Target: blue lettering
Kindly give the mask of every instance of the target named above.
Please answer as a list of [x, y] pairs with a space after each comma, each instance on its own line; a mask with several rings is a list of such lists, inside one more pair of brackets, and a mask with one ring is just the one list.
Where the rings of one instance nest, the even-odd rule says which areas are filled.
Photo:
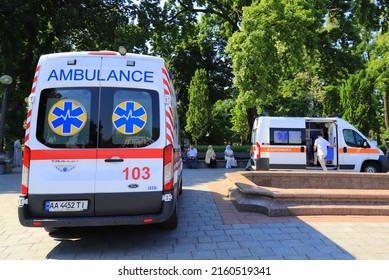
[[120, 70], [119, 75], [119, 80], [122, 81], [123, 81], [123, 79], [129, 82], [131, 81], [130, 78], [130, 71], [127, 71], [127, 76], [126, 73], [124, 71]]
[[100, 81], [105, 81], [105, 79], [100, 77], [101, 71], [99, 70], [97, 70], [97, 80]]
[[96, 79], [96, 70], [93, 70], [93, 76], [89, 77], [88, 74], [89, 72], [87, 68], [85, 75], [85, 79], [89, 81], [92, 81]]
[[84, 71], [81, 69], [75, 69], [74, 72], [74, 80], [76, 81], [80, 81], [84, 79]]
[[71, 80], [72, 80], [72, 76], [73, 70], [69, 70], [69, 71], [66, 76], [65, 73], [64, 69], [61, 69], [60, 72], [59, 80], [63, 80], [67, 81], [68, 79]]
[[142, 82], [149, 83], [154, 83], [154, 71], [144, 71], [137, 70], [135, 71], [111, 70], [105, 78], [100, 69], [63, 69], [57, 70], [53, 69], [50, 73], [47, 80], [64, 81], [80, 81], [84, 80], [89, 81], [112, 81], [110, 80], [119, 81], [134, 82], [138, 83]]
[[57, 74], [55, 70], [52, 70], [48, 78], [48, 80], [49, 82], [51, 78], [52, 78], [58, 81], [58, 79]]
[[153, 76], [154, 72], [150, 71], [145, 71], [144, 74], [144, 82], [150, 83], [154, 83], [153, 82], [154, 77]]
[[[136, 82], [141, 82], [142, 80], [142, 72], [140, 71], [134, 71], [132, 74], [132, 80]], [[139, 74], [140, 78], [136, 79], [135, 75], [138, 74]]]
[[111, 71], [108, 76], [107, 79], [108, 82], [110, 79], [114, 79], [114, 80], [118, 81], [118, 79], [114, 70], [111, 70]]

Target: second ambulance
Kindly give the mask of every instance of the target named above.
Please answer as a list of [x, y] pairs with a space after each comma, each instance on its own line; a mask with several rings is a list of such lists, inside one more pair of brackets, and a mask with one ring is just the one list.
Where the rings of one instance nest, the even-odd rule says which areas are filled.
[[309, 170], [322, 169], [316, 166], [313, 144], [320, 131], [328, 141], [335, 146], [335, 148], [329, 147], [326, 159], [326, 165], [329, 170], [365, 172], [388, 172], [388, 159], [375, 143], [370, 141], [360, 132], [356, 128], [346, 121], [340, 118], [278, 117], [273, 117], [261, 116], [256, 119], [254, 123], [251, 137], [252, 143], [252, 157], [255, 170], [291, 170], [296, 169]]

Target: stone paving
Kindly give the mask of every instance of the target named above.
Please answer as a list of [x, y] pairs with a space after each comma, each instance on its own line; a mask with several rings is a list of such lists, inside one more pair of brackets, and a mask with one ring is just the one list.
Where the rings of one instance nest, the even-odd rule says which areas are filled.
[[227, 169], [210, 169], [184, 170], [183, 193], [180, 200], [179, 227], [173, 231], [168, 231], [156, 226], [138, 226], [72, 229], [62, 235], [50, 236], [41, 228], [25, 228], [20, 225], [17, 216], [17, 202], [21, 179], [20, 170], [16, 170], [11, 174], [0, 175], [0, 260], [41, 260], [48, 259], [71, 260], [201, 260], [213, 259], [226, 260], [259, 260], [389, 260], [389, 216], [328, 216], [268, 217], [262, 214], [238, 212], [225, 195], [226, 191], [225, 173], [244, 170], [242, 169]]

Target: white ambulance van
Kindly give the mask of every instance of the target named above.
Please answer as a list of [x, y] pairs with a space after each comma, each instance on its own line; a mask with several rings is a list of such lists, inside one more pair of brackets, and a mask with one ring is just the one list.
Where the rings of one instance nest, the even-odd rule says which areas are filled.
[[160, 223], [173, 230], [177, 225], [178, 197], [182, 190], [182, 170], [176, 98], [170, 76], [163, 59], [150, 56], [108, 51], [91, 51], [43, 55], [38, 62], [29, 101], [26, 129], [21, 193], [18, 212], [20, 223], [28, 227], [43, 227], [50, 233], [66, 227], [91, 226], [133, 225]]
[[335, 144], [335, 147], [329, 147], [326, 159], [326, 165], [329, 170], [365, 172], [388, 172], [388, 160], [382, 151], [378, 148], [374, 142], [370, 142], [364, 135], [348, 122], [340, 118], [280, 117], [275, 117], [259, 116], [254, 123], [251, 137], [252, 145], [252, 157], [254, 165], [253, 170], [291, 170], [295, 169], [306, 170], [310, 170], [321, 169], [320, 164], [315, 165], [315, 154], [313, 150], [314, 141], [318, 137], [318, 133], [322, 132], [324, 136], [331, 144]]

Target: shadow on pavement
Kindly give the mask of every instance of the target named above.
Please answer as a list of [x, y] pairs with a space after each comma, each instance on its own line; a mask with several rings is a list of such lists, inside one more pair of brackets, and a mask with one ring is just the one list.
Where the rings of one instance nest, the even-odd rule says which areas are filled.
[[129, 226], [81, 228], [71, 229], [60, 234], [50, 235], [60, 243], [47, 254], [47, 259], [104, 260], [129, 259], [138, 260], [242, 260], [351, 260], [356, 258], [321, 233], [306, 223], [297, 220], [277, 222], [245, 223], [224, 223], [220, 213], [219, 206], [215, 202], [215, 196], [208, 188], [209, 181], [223, 182], [225, 170], [212, 171], [202, 170], [184, 170], [184, 190], [180, 198], [179, 215], [179, 225], [177, 229], [172, 231], [166, 230], [157, 225], [141, 226]]

